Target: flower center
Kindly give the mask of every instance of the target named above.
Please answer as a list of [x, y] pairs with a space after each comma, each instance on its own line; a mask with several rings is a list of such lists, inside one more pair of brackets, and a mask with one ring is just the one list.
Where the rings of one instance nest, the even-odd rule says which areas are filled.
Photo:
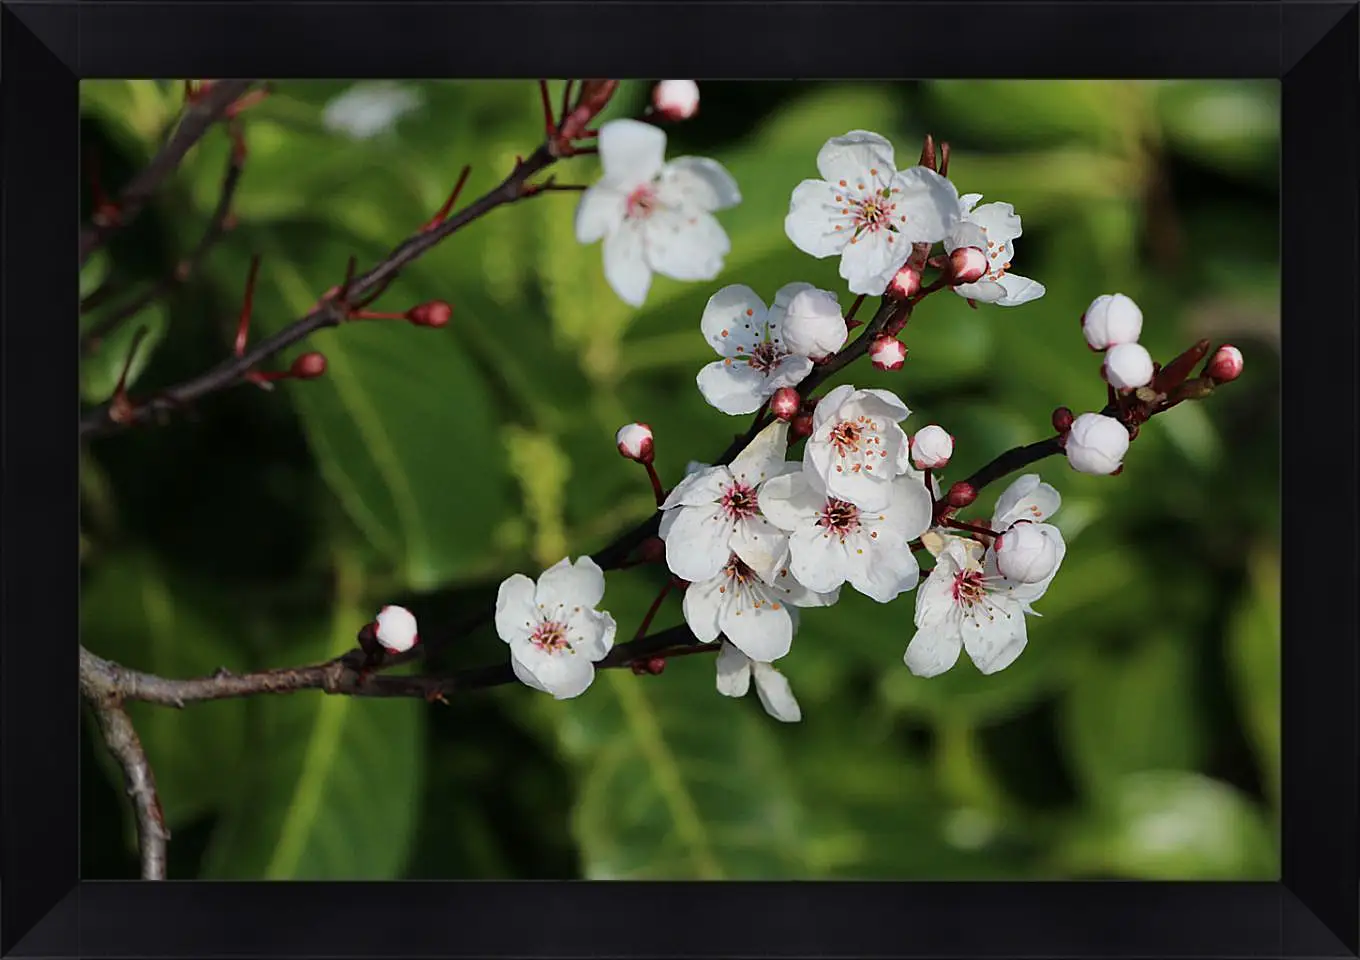
[[635, 189], [627, 198], [626, 217], [632, 219], [643, 219], [649, 216], [657, 207], [656, 192], [650, 184], [645, 184]]
[[727, 565], [724, 567], [723, 574], [729, 582], [739, 586], [743, 586], [757, 579], [755, 572], [734, 554], [731, 554]]
[[791, 352], [774, 342], [761, 342], [754, 347], [749, 355], [749, 364], [754, 369], [766, 373], [770, 371], [785, 357]]
[[[744, 519], [756, 514], [758, 510], [758, 497], [753, 487], [738, 481], [726, 488], [720, 501], [720, 507], [729, 519], [734, 521]], [[740, 564], [740, 561], [733, 557], [734, 562]]]
[[833, 498], [828, 498], [816, 521], [817, 525], [823, 527], [831, 534], [839, 536], [842, 542], [860, 526], [860, 511], [858, 507], [848, 502]]
[[551, 654], [564, 649], [570, 652], [571, 648], [567, 638], [567, 628], [565, 624], [555, 621], [541, 621], [530, 636], [531, 643], [539, 649]]
[[[849, 467], [850, 472], [873, 471], [875, 462], [887, 458], [888, 454], [884, 448], [879, 424], [871, 418], [861, 415], [853, 419], [842, 421], [836, 424], [828, 435], [828, 441], [834, 449], [839, 459], [852, 461]], [[846, 470], [845, 464], [836, 464], [836, 471], [841, 474]]]
[[976, 570], [964, 570], [955, 575], [952, 587], [952, 594], [956, 602], [961, 606], [970, 607], [984, 599], [986, 592], [983, 572]]

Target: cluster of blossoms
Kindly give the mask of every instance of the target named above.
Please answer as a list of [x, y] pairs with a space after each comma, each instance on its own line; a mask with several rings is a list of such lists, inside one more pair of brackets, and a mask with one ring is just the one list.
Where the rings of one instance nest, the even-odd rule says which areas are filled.
[[[776, 289], [769, 303], [747, 285], [730, 284], [711, 294], [699, 318], [700, 332], [718, 357], [697, 371], [696, 386], [709, 405], [729, 416], [757, 415], [744, 445], [716, 465], [690, 462], [684, 477], [667, 492], [656, 471], [654, 433], [645, 423], [626, 424], [614, 437], [620, 455], [645, 465], [657, 497], [659, 541], [641, 562], [666, 562], [672, 585], [683, 588], [683, 619], [699, 648], [717, 652], [717, 691], [738, 698], [754, 684], [765, 711], [785, 722], [802, 718], [788, 681], [774, 665], [791, 652], [801, 608], [831, 606], [846, 585], [881, 604], [916, 590], [913, 628], [902, 658], [913, 675], [930, 678], [954, 667], [962, 650], [983, 674], [1011, 665], [1027, 645], [1026, 620], [1057, 574], [1067, 552], [1064, 536], [1051, 521], [1062, 501], [1057, 490], [1032, 472], [1017, 477], [999, 497], [989, 519], [964, 522], [954, 516], [978, 498], [969, 480], [944, 489], [939, 480], [955, 454], [955, 438], [937, 423], [906, 433], [911, 410], [895, 392], [843, 384], [813, 396], [821, 381], [856, 356], [847, 345], [863, 297], [883, 296], [875, 327], [853, 345], [881, 371], [903, 368], [907, 350], [897, 337], [916, 302], [945, 287], [975, 305], [1019, 306], [1045, 295], [1043, 284], [1010, 272], [1023, 226], [1012, 205], [958, 192], [929, 138], [919, 164], [899, 170], [892, 144], [875, 133], [857, 130], [827, 141], [815, 158], [819, 177], [795, 186], [783, 226], [794, 247], [816, 258], [840, 257], [840, 275], [857, 299], [847, 314], [835, 293], [798, 280]], [[582, 195], [576, 214], [576, 235], [583, 244], [603, 240], [604, 274], [621, 299], [640, 306], [655, 272], [681, 280], [711, 280], [719, 274], [730, 244], [713, 213], [740, 202], [738, 186], [717, 162], [702, 158], [665, 159], [666, 134], [653, 123], [616, 119], [598, 130], [602, 178]], [[1143, 317], [1137, 305], [1122, 293], [1097, 297], [1081, 320], [1088, 345], [1101, 352], [1110, 403], [1101, 414], [1054, 411], [1055, 443], [1077, 472], [1116, 474], [1139, 423], [1184, 399], [1201, 396], [1242, 372], [1241, 354], [1228, 345], [1219, 349], [1195, 382], [1185, 378], [1207, 351], [1206, 340], [1161, 369], [1139, 343]], [[616, 621], [599, 607], [605, 593], [604, 573], [592, 559], [558, 562], [535, 581], [516, 573], [501, 584], [494, 618], [517, 678], [561, 700], [582, 694], [615, 644]], [[690, 118], [699, 108], [693, 81], [666, 81], [654, 88], [652, 118]], [[383, 649], [401, 651], [415, 644], [415, 625], [388, 607], [371, 629]], [[923, 579], [918, 553], [935, 561]], [[638, 630], [641, 641], [664, 592]], [[922, 280], [927, 268], [939, 271], [928, 287]]]

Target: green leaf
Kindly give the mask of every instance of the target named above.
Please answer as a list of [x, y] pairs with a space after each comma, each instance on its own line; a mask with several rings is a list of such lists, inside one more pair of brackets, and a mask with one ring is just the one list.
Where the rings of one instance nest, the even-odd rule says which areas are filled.
[[1126, 774], [1146, 770], [1197, 769], [1203, 757], [1205, 735], [1197, 701], [1196, 648], [1175, 633], [1151, 634], [1126, 655], [1088, 656], [1076, 672], [1064, 705], [1063, 728], [1075, 770], [1090, 791], [1110, 790]]
[[[249, 756], [234, 803], [217, 826], [205, 856], [202, 877], [218, 879], [393, 879], [404, 872], [416, 824], [418, 799], [422, 794], [426, 702], [357, 698], [307, 691], [291, 694], [252, 699]], [[318, 662], [353, 648], [356, 625], [367, 618], [354, 604], [353, 571], [341, 571], [341, 595], [332, 624], [302, 643], [285, 641], [292, 662]]]
[[1274, 549], [1260, 548], [1250, 558], [1247, 590], [1238, 603], [1228, 628], [1226, 656], [1239, 710], [1245, 719], [1246, 731], [1256, 755], [1257, 762], [1273, 802], [1278, 809], [1280, 793], [1281, 759], [1281, 691], [1280, 564]]
[[[126, 319], [107, 335], [81, 360], [81, 396], [84, 401], [91, 404], [104, 402], [112, 396], [128, 358], [133, 356], [124, 385], [130, 390], [144, 372], [157, 348], [162, 344], [168, 331], [169, 319], [165, 305], [153, 301], [134, 316]], [[103, 315], [100, 310], [82, 317], [81, 329], [87, 329]], [[145, 329], [145, 334], [137, 344], [136, 354], [131, 353], [139, 331]]]
[[1261, 810], [1231, 786], [1192, 772], [1145, 772], [1125, 776], [1110, 791], [1110, 799], [1073, 828], [1054, 856], [1057, 869], [1068, 874], [1091, 875], [1153, 880], [1261, 880], [1278, 878], [1278, 848]]
[[[329, 364], [323, 378], [286, 384], [326, 481], [364, 536], [397, 566], [405, 581], [417, 589], [431, 589], [479, 567], [485, 547], [510, 502], [505, 449], [497, 427], [497, 413], [482, 376], [463, 351], [454, 330], [418, 328], [403, 321], [355, 322], [316, 333], [301, 346], [324, 353]], [[381, 255], [357, 239], [295, 228], [259, 234], [264, 253], [255, 305], [257, 320], [268, 333], [307, 313], [324, 291], [341, 280], [350, 253], [369, 263]], [[398, 311], [423, 299], [404, 278], [396, 282], [381, 301]], [[454, 326], [465, 322], [455, 308]]]
[[[108, 555], [82, 586], [81, 613], [82, 643], [93, 652], [130, 668], [172, 678], [187, 678], [209, 674], [220, 667], [237, 670], [249, 667], [240, 644], [223, 632], [222, 621], [205, 613], [194, 599], [199, 589], [159, 568], [150, 557], [139, 553]], [[244, 761], [245, 704], [239, 700], [194, 704], [181, 710], [133, 702], [127, 706], [156, 777], [163, 808], [171, 830], [227, 803]], [[121, 776], [110, 763], [109, 770], [121, 790]]]

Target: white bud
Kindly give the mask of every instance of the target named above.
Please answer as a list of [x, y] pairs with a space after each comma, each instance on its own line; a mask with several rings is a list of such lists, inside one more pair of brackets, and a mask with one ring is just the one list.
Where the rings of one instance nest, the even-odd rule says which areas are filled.
[[616, 434], [616, 443], [621, 455], [628, 459], [643, 463], [651, 463], [653, 459], [653, 432], [646, 423], [634, 422], [621, 427]]
[[873, 340], [869, 349], [869, 357], [873, 366], [877, 369], [888, 371], [901, 369], [907, 356], [907, 347], [897, 338], [887, 334], [881, 334]]
[[656, 85], [653, 91], [653, 107], [668, 120], [681, 120], [691, 118], [698, 110], [700, 97], [697, 83], [693, 80], [663, 80]]
[[998, 571], [1008, 580], [1029, 584], [1041, 582], [1053, 573], [1059, 563], [1060, 555], [1056, 528], [1046, 524], [1036, 524], [1026, 521], [1020, 521], [995, 540], [994, 549]]
[[376, 640], [387, 650], [400, 653], [411, 649], [418, 642], [417, 623], [416, 619], [410, 611], [400, 606], [388, 605], [381, 609], [376, 618]]
[[786, 309], [783, 325], [784, 344], [795, 354], [816, 360], [834, 353], [844, 345], [848, 337], [848, 329], [835, 296], [829, 292], [813, 288], [800, 291], [791, 298]]
[[912, 438], [910, 449], [912, 461], [919, 470], [941, 468], [947, 465], [954, 449], [954, 439], [940, 426], [932, 424], [921, 428]]
[[1082, 318], [1082, 331], [1089, 345], [1093, 350], [1102, 351], [1114, 345], [1136, 343], [1141, 333], [1143, 318], [1141, 310], [1132, 299], [1121, 293], [1102, 295], [1093, 300]]
[[1116, 389], [1125, 390], [1135, 389], [1148, 385], [1152, 380], [1154, 373], [1152, 358], [1146, 349], [1138, 343], [1121, 343], [1110, 347], [1106, 352], [1102, 372], [1105, 380]]
[[1127, 430], [1120, 422], [1110, 417], [1094, 413], [1084, 413], [1075, 419], [1065, 441], [1065, 452], [1071, 466], [1079, 472], [1101, 475], [1113, 473], [1119, 468], [1130, 443]]

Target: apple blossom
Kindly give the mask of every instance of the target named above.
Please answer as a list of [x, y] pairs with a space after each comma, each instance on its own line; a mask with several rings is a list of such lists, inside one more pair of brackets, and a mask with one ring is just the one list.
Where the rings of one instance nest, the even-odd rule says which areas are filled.
[[665, 162], [666, 134], [660, 128], [639, 121], [621, 119], [602, 124], [597, 140], [603, 176], [583, 193], [576, 212], [575, 229], [579, 243], [603, 242], [604, 273], [607, 280], [621, 300], [638, 307], [645, 301], [653, 272], [682, 281], [709, 280], [716, 277], [731, 246], [728, 237], [712, 213], [736, 205], [742, 199], [736, 183], [722, 165], [708, 158], [684, 157]]
[[567, 557], [542, 573], [536, 582], [521, 574], [512, 575], [500, 584], [495, 609], [495, 625], [498, 635], [509, 646], [514, 674], [524, 684], [562, 700], [578, 696], [592, 684], [595, 663], [607, 655], [614, 642], [617, 624], [609, 613], [595, 609], [605, 593], [605, 579], [601, 568], [589, 557], [581, 557], [573, 564]]
[[947, 465], [954, 451], [954, 438], [941, 427], [931, 423], [917, 431], [910, 441], [911, 459], [918, 469], [938, 469]]
[[799, 292], [813, 289], [810, 284], [794, 283], [781, 287], [769, 309], [751, 288], [743, 285], [730, 285], [719, 290], [707, 302], [701, 320], [701, 329], [706, 339], [722, 358], [703, 367], [696, 377], [698, 388], [708, 403], [724, 413], [740, 415], [754, 412], [780, 388], [797, 385], [812, 371], [813, 363], [809, 358], [794, 352], [788, 344], [785, 327], [787, 303]]
[[754, 677], [757, 694], [764, 709], [772, 717], [783, 722], [798, 722], [801, 718], [801, 710], [787, 679], [779, 670], [770, 664], [752, 660], [729, 642], [724, 641], [716, 657], [717, 689], [724, 696], [739, 698], [745, 696]]
[[652, 104], [657, 113], [669, 120], [681, 120], [690, 118], [698, 112], [700, 97], [699, 87], [694, 80], [662, 80], [652, 90]]
[[[952, 254], [967, 248], [977, 248], [986, 255], [987, 267], [975, 282], [962, 283], [952, 287], [956, 293], [970, 300], [1004, 306], [1020, 305], [1044, 296], [1045, 287], [1036, 281], [1009, 272], [1015, 249], [1015, 241], [1022, 235], [1021, 220], [1010, 203], [996, 202], [975, 206], [982, 194], [968, 194], [959, 199], [959, 219], [945, 241], [945, 247]], [[972, 258], [965, 255], [965, 262]]]
[[787, 549], [787, 535], [768, 521], [760, 512], [758, 490], [769, 478], [798, 467], [784, 462], [789, 424], [776, 420], [760, 432], [729, 466], [708, 467], [687, 475], [670, 493], [661, 506], [663, 513], [658, 533], [665, 542], [667, 566], [676, 576], [691, 582], [707, 580], [719, 574], [733, 553], [765, 579], [773, 579]]
[[1240, 376], [1244, 366], [1243, 357], [1239, 349], [1234, 346], [1226, 344], [1219, 347], [1206, 365], [1205, 372], [1215, 383], [1220, 384], [1230, 382]]
[[881, 511], [890, 502], [893, 479], [907, 471], [910, 465], [909, 444], [900, 424], [911, 412], [892, 392], [879, 389], [856, 389], [850, 385], [839, 385], [824, 396], [813, 413], [812, 431], [804, 448], [803, 465], [815, 489], [835, 498], [847, 501], [867, 511]]
[[1064, 439], [1065, 452], [1071, 466], [1080, 472], [1100, 475], [1113, 473], [1118, 470], [1129, 445], [1130, 440], [1127, 429], [1116, 419], [1096, 413], [1084, 413], [1076, 418]]
[[805, 285], [788, 299], [783, 324], [784, 339], [788, 348], [797, 354], [817, 360], [839, 351], [848, 337], [848, 328], [835, 295], [827, 291]]
[[908, 351], [904, 344], [896, 337], [886, 334], [880, 334], [871, 342], [868, 353], [872, 365], [877, 369], [888, 371], [900, 369], [904, 364]]
[[760, 495], [760, 508], [769, 521], [789, 533], [789, 570], [799, 583], [816, 592], [830, 592], [848, 581], [856, 590], [883, 604], [914, 588], [919, 578], [919, 567], [908, 543], [926, 531], [932, 523], [932, 498], [919, 475], [902, 475], [891, 481], [891, 500], [880, 510], [868, 511], [815, 489], [806, 471], [775, 477], [765, 483]]
[[1114, 345], [1136, 343], [1140, 337], [1143, 320], [1141, 309], [1132, 299], [1121, 293], [1101, 295], [1095, 298], [1082, 316], [1082, 332], [1092, 350], [1103, 351]]
[[424, 101], [418, 90], [388, 81], [356, 83], [327, 103], [322, 112], [322, 124], [329, 130], [359, 140], [369, 139], [392, 130], [400, 118], [421, 106]]
[[787, 568], [777, 568], [768, 579], [759, 575], [734, 552], [713, 577], [691, 583], [685, 591], [682, 607], [685, 621], [698, 640], [712, 643], [722, 635], [752, 660], [768, 663], [786, 655], [791, 647], [794, 625], [791, 607], [832, 605], [840, 591], [821, 593], [810, 590], [791, 576]]
[[904, 654], [904, 662], [914, 675], [932, 677], [951, 669], [963, 649], [981, 672], [990, 675], [1012, 664], [1027, 644], [1025, 616], [1033, 612], [1029, 604], [1043, 595], [1048, 583], [1024, 584], [1006, 580], [996, 568], [996, 558], [975, 541], [951, 536], [937, 555], [935, 567], [916, 592], [915, 623], [917, 629]]
[[1148, 385], [1154, 376], [1154, 368], [1152, 359], [1147, 349], [1137, 343], [1124, 343], [1111, 346], [1106, 352], [1101, 374], [1111, 386], [1121, 390], [1131, 390]]
[[382, 608], [375, 619], [375, 636], [379, 644], [388, 651], [398, 653], [408, 651], [418, 643], [417, 621], [413, 614], [405, 608], [393, 605], [387, 605]]
[[616, 432], [616, 443], [621, 455], [628, 459], [643, 463], [650, 463], [654, 460], [653, 433], [649, 425], [635, 421], [622, 427]]
[[817, 258], [840, 256], [840, 276], [847, 280], [851, 293], [881, 295], [911, 254], [913, 243], [934, 243], [946, 237], [958, 217], [957, 190], [950, 181], [922, 165], [898, 172], [891, 143], [877, 133], [855, 130], [827, 141], [816, 156], [821, 180], [803, 180], [793, 192], [785, 225], [786, 234], [798, 249]]

